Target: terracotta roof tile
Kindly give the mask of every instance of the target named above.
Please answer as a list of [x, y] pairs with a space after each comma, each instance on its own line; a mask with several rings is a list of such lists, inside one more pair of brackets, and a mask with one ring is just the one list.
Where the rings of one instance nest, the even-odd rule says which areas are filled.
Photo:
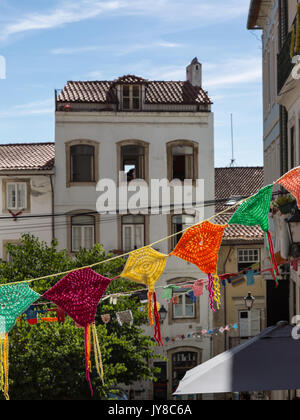
[[10, 144], [0, 145], [0, 171], [27, 170], [52, 170], [54, 166], [55, 152], [55, 147], [54, 143], [30, 143], [26, 144]]
[[115, 91], [112, 87], [112, 83], [103, 81], [104, 82], [75, 82], [69, 81], [61, 92], [58, 97], [58, 102], [97, 103], [112, 104], [117, 102], [117, 96]]
[[208, 105], [212, 103], [208, 95], [201, 87], [193, 86], [190, 82], [174, 81], [167, 82], [165, 81], [150, 81], [130, 75], [131, 76], [125, 76], [113, 82], [107, 81], [69, 81], [58, 96], [57, 101], [60, 103], [88, 103], [111, 104], [117, 104], [118, 102], [115, 86], [117, 83], [138, 84], [146, 84], [146, 91], [145, 104], [163, 104], [186, 105]]
[[148, 82], [149, 81], [145, 79], [134, 75], [126, 75], [121, 77], [120, 77], [114, 81], [114, 84], [147, 84]]
[[[226, 168], [215, 168], [215, 187], [216, 213], [220, 212], [232, 206], [235, 201], [239, 201], [252, 195], [259, 191], [264, 186], [264, 171], [263, 167], [230, 167]], [[246, 241], [263, 240], [264, 234], [259, 226], [254, 226], [252, 227], [240, 225], [229, 225], [224, 234], [224, 240]], [[224, 224], [228, 223], [237, 207], [226, 213], [216, 217], [215, 222], [219, 224]]]
[[[224, 230], [223, 240], [238, 241], [262, 241], [264, 238], [264, 233], [259, 226], [252, 226], [234, 225], [230, 225]], [[232, 214], [224, 214], [216, 217], [214, 223], [221, 224], [227, 224], [232, 216]]]
[[216, 205], [217, 212], [221, 211], [230, 206], [230, 203], [226, 206], [225, 203], [230, 201], [230, 199], [235, 199], [239, 201], [252, 195], [259, 191], [264, 185], [264, 171], [263, 167], [229, 167], [225, 168], [215, 168], [215, 200], [220, 203]]

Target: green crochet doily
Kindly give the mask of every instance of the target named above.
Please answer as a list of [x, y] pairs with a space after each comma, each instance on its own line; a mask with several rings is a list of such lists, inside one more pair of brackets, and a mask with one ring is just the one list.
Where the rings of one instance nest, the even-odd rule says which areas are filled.
[[0, 334], [4, 334], [9, 332], [15, 324], [17, 318], [33, 303], [39, 299], [40, 295], [32, 290], [27, 284], [19, 284], [21, 285], [4, 286], [0, 287]]
[[230, 220], [228, 224], [236, 224], [248, 226], [254, 226], [259, 225], [264, 232], [267, 232], [269, 229], [269, 222], [268, 215], [270, 207], [270, 203], [272, 198], [273, 185], [269, 185], [260, 190], [257, 194], [248, 200], [241, 204]]

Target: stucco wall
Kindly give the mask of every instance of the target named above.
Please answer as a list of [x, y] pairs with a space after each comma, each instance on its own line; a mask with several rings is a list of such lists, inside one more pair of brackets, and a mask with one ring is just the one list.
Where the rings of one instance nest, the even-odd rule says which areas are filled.
[[[6, 218], [0, 221], [0, 258], [5, 258], [5, 244], [8, 242], [15, 242], [19, 240], [20, 236], [24, 233], [29, 233], [49, 243], [52, 239], [52, 221], [51, 217], [52, 207], [52, 193], [49, 175], [43, 176], [32, 176], [16, 174], [8, 176], [0, 176], [0, 196], [1, 216]], [[30, 211], [24, 212], [21, 216], [46, 215], [49, 217], [37, 218], [19, 218], [15, 222], [12, 217], [3, 206], [5, 201], [3, 195], [6, 192], [2, 185], [7, 181], [13, 181], [11, 180], [29, 181]]]

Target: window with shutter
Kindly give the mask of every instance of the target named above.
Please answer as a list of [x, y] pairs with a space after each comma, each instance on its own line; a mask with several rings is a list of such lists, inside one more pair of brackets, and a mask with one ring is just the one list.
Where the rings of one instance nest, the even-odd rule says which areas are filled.
[[89, 250], [93, 248], [95, 244], [95, 216], [74, 216], [71, 218], [72, 230], [72, 252], [77, 252], [81, 249], [87, 249]]
[[[190, 215], [174, 215], [172, 218], [172, 235], [174, 235], [179, 232], [181, 232], [195, 224], [195, 217]], [[172, 237], [172, 248], [174, 249], [179, 241], [183, 234], [181, 233], [177, 235]]]
[[133, 145], [127, 145], [121, 147], [121, 170], [124, 171], [127, 176], [127, 181], [129, 182], [134, 179], [145, 179], [145, 148], [141, 146]]
[[191, 319], [195, 318], [196, 308], [195, 309], [195, 304], [190, 296], [187, 294], [185, 289], [177, 289], [175, 293], [174, 292], [174, 297], [176, 298], [175, 302], [176, 302], [173, 306], [173, 318], [175, 319], [186, 318]]
[[186, 179], [194, 179], [194, 167], [193, 169], [194, 161], [194, 151], [193, 147], [189, 146], [173, 146], [172, 149], [172, 179], [180, 179], [182, 182]]
[[95, 150], [94, 146], [86, 145], [75, 145], [70, 147], [70, 178], [71, 182], [95, 182]]
[[122, 109], [125, 111], [139, 111], [141, 108], [141, 87], [138, 85], [124, 85], [122, 88]]
[[253, 309], [250, 311], [242, 311], [239, 313], [240, 331], [240, 338], [247, 338], [254, 337], [260, 333], [261, 331], [261, 314], [260, 310], [257, 310]]
[[122, 216], [122, 238], [123, 248], [125, 252], [131, 251], [143, 247], [145, 244], [145, 220], [144, 216], [134, 216]]
[[250, 268], [252, 264], [260, 264], [260, 249], [256, 248], [258, 249], [238, 249], [238, 270], [239, 272], [246, 269]]
[[6, 184], [7, 202], [7, 209], [10, 210], [23, 210], [27, 208], [27, 186], [26, 182], [18, 182], [14, 183], [8, 183]]

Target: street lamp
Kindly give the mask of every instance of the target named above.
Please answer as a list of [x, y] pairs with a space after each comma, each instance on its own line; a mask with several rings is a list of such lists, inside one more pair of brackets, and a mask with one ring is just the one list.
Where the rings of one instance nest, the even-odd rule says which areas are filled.
[[167, 312], [168, 313], [164, 306], [162, 306], [159, 311], [159, 319], [162, 324], [163, 324], [163, 323], [165, 320], [167, 316]]
[[290, 256], [296, 258], [300, 256], [300, 212], [298, 211], [294, 211], [292, 215], [286, 220], [288, 224], [290, 239], [291, 241]]
[[251, 311], [253, 307], [255, 300], [256, 299], [252, 296], [251, 292], [249, 292], [247, 297], [244, 297], [244, 301], [247, 309], [249, 310], [247, 311]]

